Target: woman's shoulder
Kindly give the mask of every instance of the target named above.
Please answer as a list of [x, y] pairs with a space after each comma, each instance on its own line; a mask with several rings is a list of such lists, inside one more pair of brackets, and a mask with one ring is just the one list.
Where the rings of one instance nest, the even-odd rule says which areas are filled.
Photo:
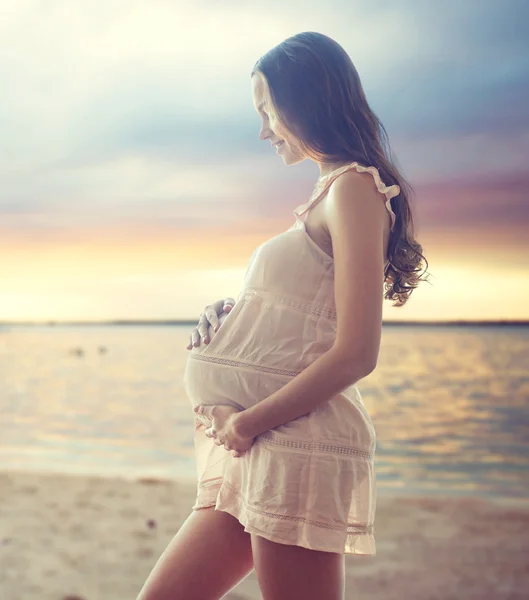
[[380, 206], [380, 199], [383, 198], [385, 208], [390, 215], [390, 229], [395, 224], [395, 214], [391, 205], [391, 200], [401, 192], [398, 185], [386, 186], [380, 177], [378, 169], [372, 166], [366, 167], [357, 163], [353, 163], [340, 169], [329, 184], [325, 205], [325, 216], [328, 217], [333, 214], [338, 214], [342, 218], [354, 218], [354, 214], [361, 214], [365, 211], [372, 210], [373, 206]]

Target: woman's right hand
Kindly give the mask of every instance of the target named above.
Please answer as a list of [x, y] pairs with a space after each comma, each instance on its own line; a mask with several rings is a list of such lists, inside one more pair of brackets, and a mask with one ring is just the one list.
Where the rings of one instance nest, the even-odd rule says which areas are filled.
[[223, 298], [205, 307], [203, 312], [200, 316], [197, 326], [192, 330], [189, 343], [185, 349], [190, 350], [194, 347], [198, 347], [203, 340], [206, 344], [210, 342], [209, 335], [209, 329], [212, 325], [212, 331], [217, 332], [220, 326], [219, 317], [230, 312], [236, 301], [232, 298]]

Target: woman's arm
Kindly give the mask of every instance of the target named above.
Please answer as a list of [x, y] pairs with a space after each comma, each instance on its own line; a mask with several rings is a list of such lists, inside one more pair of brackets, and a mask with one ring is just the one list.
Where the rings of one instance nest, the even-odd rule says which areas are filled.
[[337, 332], [334, 346], [276, 392], [256, 405], [237, 414], [234, 425], [241, 435], [253, 437], [310, 412], [374, 370], [377, 362], [381, 338], [384, 264], [384, 228], [390, 226], [389, 216], [384, 205], [384, 196], [378, 192], [370, 175], [347, 171], [331, 185], [325, 207], [326, 224], [332, 240], [335, 277], [335, 300], [337, 316]]
[[341, 352], [339, 348], [333, 346], [330, 350], [321, 356], [279, 390], [255, 405], [238, 413], [235, 417], [235, 430], [243, 437], [254, 437], [263, 432], [293, 420], [310, 412], [342, 391], [350, 385], [368, 375], [370, 370], [366, 368], [360, 356], [355, 360]]

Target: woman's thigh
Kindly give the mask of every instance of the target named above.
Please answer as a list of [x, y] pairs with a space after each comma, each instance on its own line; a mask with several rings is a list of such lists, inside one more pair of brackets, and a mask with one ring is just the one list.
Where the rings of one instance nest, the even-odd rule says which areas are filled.
[[250, 534], [246, 532], [238, 520], [226, 512], [214, 510], [214, 506], [192, 512], [183, 524], [155, 565], [136, 600], [218, 600], [249, 574], [253, 569], [253, 561]]
[[281, 544], [270, 541], [260, 536], [251, 534], [251, 539], [254, 564], [258, 581], [264, 600], [345, 600], [345, 558], [343, 554], [317, 551], [298, 546]]

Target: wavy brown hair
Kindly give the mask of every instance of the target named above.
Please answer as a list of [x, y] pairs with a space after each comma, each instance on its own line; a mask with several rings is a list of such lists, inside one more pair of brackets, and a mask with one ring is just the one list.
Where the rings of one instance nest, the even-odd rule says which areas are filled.
[[401, 190], [392, 203], [396, 218], [388, 246], [388, 262], [384, 271], [384, 298], [395, 302], [392, 306], [403, 306], [420, 281], [429, 279], [420, 277], [426, 270], [428, 262], [422, 253], [423, 248], [415, 238], [411, 202], [412, 188], [395, 165], [385, 128], [368, 104], [358, 73], [348, 54], [337, 42], [325, 35], [315, 32], [302, 32], [286, 39], [259, 59], [254, 66], [251, 75], [260, 74], [266, 79], [277, 120], [296, 137], [304, 154], [321, 163], [357, 162], [365, 166], [375, 166], [379, 171], [382, 181], [387, 185], [398, 184]]

